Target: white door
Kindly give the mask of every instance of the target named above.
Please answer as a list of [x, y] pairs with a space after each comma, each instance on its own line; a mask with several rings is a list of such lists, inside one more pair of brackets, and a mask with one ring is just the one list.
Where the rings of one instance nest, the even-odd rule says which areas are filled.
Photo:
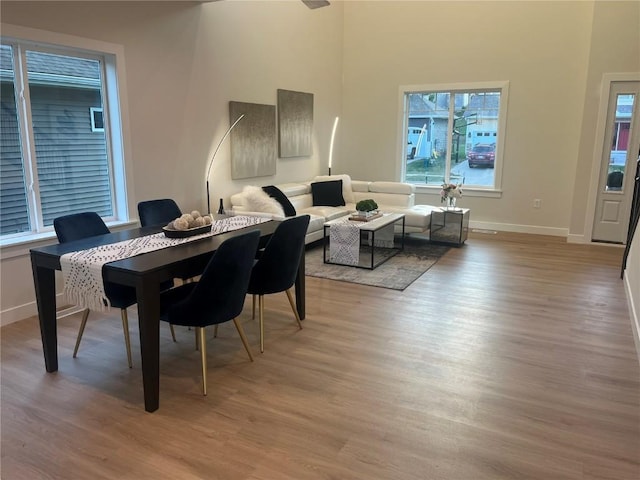
[[633, 179], [635, 163], [638, 157], [640, 145], [640, 124], [638, 117], [640, 98], [640, 82], [632, 81], [611, 82], [607, 114], [604, 147], [602, 153], [594, 222], [591, 240], [596, 241], [622, 244], [626, 242], [633, 191]]

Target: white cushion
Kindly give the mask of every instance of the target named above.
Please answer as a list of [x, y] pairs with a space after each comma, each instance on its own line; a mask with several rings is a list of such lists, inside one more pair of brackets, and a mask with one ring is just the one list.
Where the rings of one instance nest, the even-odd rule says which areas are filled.
[[312, 206], [297, 213], [306, 213], [324, 217], [326, 222], [349, 214], [350, 210], [345, 209], [345, 207], [319, 206]]
[[321, 176], [316, 176], [312, 182], [320, 182], [329, 181], [342, 180], [343, 197], [346, 203], [353, 203], [354, 199], [350, 176], [345, 174], [339, 174], [341, 175]]
[[372, 182], [366, 181], [353, 180], [351, 181], [352, 191], [355, 192], [368, 192], [369, 190], [369, 184]]
[[411, 184], [404, 183], [398, 182], [374, 181], [369, 184], [369, 191], [372, 192], [382, 193], [399, 194], [411, 194], [415, 192], [415, 185]]
[[243, 190], [244, 200], [244, 206], [250, 211], [269, 213], [281, 216], [284, 216], [284, 212], [282, 207], [278, 201], [271, 197], [258, 186], [245, 186]]
[[311, 192], [310, 185], [305, 183], [289, 183], [285, 184], [275, 185], [288, 197], [296, 196], [306, 194]]
[[356, 203], [361, 200], [369, 199], [373, 199], [378, 205], [383, 207], [387, 205], [399, 207], [410, 207], [414, 205], [415, 201], [415, 196], [412, 194], [393, 194], [385, 193], [363, 192], [354, 192], [355, 199]]

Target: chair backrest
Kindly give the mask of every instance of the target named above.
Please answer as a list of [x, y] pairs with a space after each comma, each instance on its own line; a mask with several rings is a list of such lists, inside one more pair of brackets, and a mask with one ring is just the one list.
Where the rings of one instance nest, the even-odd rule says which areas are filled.
[[233, 237], [223, 242], [214, 254], [190, 295], [182, 301], [168, 307], [169, 318], [175, 316], [189, 319], [189, 326], [204, 326], [216, 324], [231, 320], [239, 315], [242, 311], [247, 292], [248, 283], [258, 246], [260, 235], [258, 229]]
[[267, 294], [281, 292], [291, 288], [295, 281], [304, 247], [305, 237], [310, 219], [309, 215], [304, 215], [284, 220], [273, 233], [252, 272], [248, 292], [255, 294]]
[[[99, 215], [95, 212], [84, 212], [54, 218], [54, 227], [59, 243], [64, 243], [69, 242], [99, 235], [109, 234], [110, 230]], [[113, 307], [124, 309], [136, 303], [136, 289], [128, 286], [104, 282], [105, 292]], [[174, 285], [171, 284], [168, 288]]]
[[53, 224], [59, 243], [64, 243], [89, 237], [111, 233], [110, 231], [100, 216], [95, 212], [82, 212], [63, 216], [55, 218]]
[[138, 210], [139, 218], [142, 227], [151, 226], [162, 226], [166, 225], [171, 221], [181, 216], [182, 213], [176, 202], [172, 199], [157, 199], [155, 200], [151, 200], [139, 202], [137, 206]]

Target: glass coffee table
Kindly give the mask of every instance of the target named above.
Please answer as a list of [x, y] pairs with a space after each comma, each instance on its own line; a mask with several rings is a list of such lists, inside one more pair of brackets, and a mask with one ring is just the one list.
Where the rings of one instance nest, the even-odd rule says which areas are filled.
[[[372, 270], [388, 260], [404, 249], [405, 223], [405, 215], [398, 213], [383, 213], [381, 216], [368, 221], [358, 220], [350, 220], [350, 217], [343, 217], [329, 221], [324, 224], [323, 253], [323, 263], [349, 266]], [[395, 225], [400, 222], [402, 226], [399, 246], [396, 246], [395, 237]]]

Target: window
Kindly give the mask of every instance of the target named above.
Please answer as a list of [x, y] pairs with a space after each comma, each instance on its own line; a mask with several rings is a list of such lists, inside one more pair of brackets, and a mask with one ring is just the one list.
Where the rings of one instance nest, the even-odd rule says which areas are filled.
[[403, 181], [420, 185], [440, 187], [443, 182], [460, 183], [478, 190], [496, 190], [500, 188], [501, 151], [506, 109], [507, 83], [492, 85], [467, 85], [453, 89], [445, 87], [403, 88], [404, 117], [406, 154], [403, 164]]
[[106, 221], [115, 220], [125, 198], [119, 110], [116, 92], [115, 56], [107, 53], [94, 53], [2, 38], [0, 45], [0, 98], [2, 110], [0, 138], [0, 239], [19, 238], [51, 230], [54, 217], [89, 210], [98, 212]]
[[92, 107], [90, 108], [91, 128], [92, 132], [104, 132], [103, 108], [98, 108]]

